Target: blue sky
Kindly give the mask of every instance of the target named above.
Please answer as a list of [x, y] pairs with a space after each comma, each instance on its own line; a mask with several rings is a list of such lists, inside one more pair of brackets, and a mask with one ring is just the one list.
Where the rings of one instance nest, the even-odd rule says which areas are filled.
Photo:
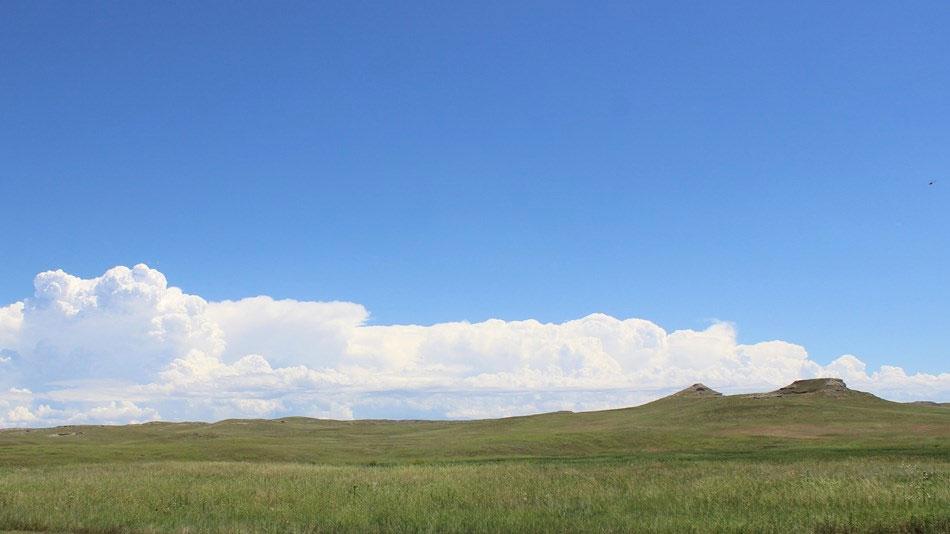
[[616, 317], [644, 317], [668, 329], [704, 328], [716, 319], [735, 322], [742, 343], [780, 339], [803, 345], [819, 364], [852, 352], [873, 368], [885, 363], [932, 374], [948, 371], [946, 334], [950, 329], [950, 7], [946, 2], [646, 3], [296, 3], [121, 3], [5, 2], [0, 5], [0, 196], [3, 210], [0, 270], [0, 305], [30, 297], [35, 273], [58, 268], [89, 279], [116, 265], [148, 264], [184, 290], [212, 301], [250, 296], [359, 302], [369, 310], [371, 325], [497, 319], [562, 322], [599, 311]]

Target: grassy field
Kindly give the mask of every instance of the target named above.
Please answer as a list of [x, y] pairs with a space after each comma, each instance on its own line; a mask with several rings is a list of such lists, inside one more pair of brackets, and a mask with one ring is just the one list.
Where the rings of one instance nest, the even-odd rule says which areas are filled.
[[630, 409], [465, 422], [326, 421], [297, 418], [269, 421], [225, 421], [213, 424], [163, 423], [121, 427], [80, 427], [0, 431], [0, 529], [43, 531], [260, 531], [279, 532], [468, 531], [861, 532], [950, 532], [950, 408], [899, 404], [859, 395], [834, 398], [803, 396], [757, 399], [740, 397], [667, 399]]

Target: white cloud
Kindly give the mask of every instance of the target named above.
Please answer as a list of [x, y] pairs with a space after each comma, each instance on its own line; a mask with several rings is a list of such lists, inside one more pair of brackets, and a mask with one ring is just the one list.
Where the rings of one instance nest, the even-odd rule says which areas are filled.
[[0, 307], [0, 347], [10, 346], [15, 343], [19, 335], [23, 320], [23, 314], [24, 302], [17, 302], [4, 307]]
[[179, 419], [276, 416], [290, 414], [345, 418], [369, 416], [434, 417], [488, 417], [564, 409], [597, 409], [637, 404], [696, 381], [730, 391], [777, 387], [797, 378], [825, 375], [842, 377], [853, 386], [897, 399], [924, 398], [942, 400], [950, 396], [950, 373], [907, 375], [901, 368], [888, 366], [869, 372], [859, 359], [848, 354], [823, 367], [809, 358], [805, 348], [782, 340], [740, 345], [733, 324], [718, 322], [703, 330], [666, 331], [650, 321], [595, 314], [562, 323], [497, 320], [416, 325], [368, 326], [368, 310], [356, 303], [277, 300], [264, 296], [212, 303], [168, 285], [162, 273], [139, 264], [133, 268], [115, 267], [97, 278], [82, 279], [57, 270], [37, 275], [34, 296], [0, 309], [0, 387], [19, 388], [0, 395], [0, 425], [143, 421], [163, 416]]
[[27, 423], [35, 421], [39, 418], [24, 406], [16, 406], [8, 411], [6, 415], [6, 421], [13, 424], [20, 423]]
[[141, 408], [134, 403], [126, 400], [112, 401], [106, 404], [93, 407], [86, 411], [72, 414], [69, 419], [72, 424], [90, 421], [100, 423], [115, 424], [127, 422], [135, 423], [160, 419], [158, 412], [151, 408]]
[[146, 373], [158, 372], [174, 358], [191, 350], [201, 350], [217, 356], [223, 350], [224, 340], [216, 324], [205, 316], [206, 302], [199, 297], [185, 294], [178, 288], [168, 287], [164, 275], [141, 264], [132, 268], [116, 267], [97, 278], [85, 280], [60, 271], [50, 271], [38, 274], [34, 281], [35, 295], [24, 302], [20, 328], [10, 348], [20, 355], [22, 372], [30, 383], [87, 378], [107, 378], [139, 379]]
[[289, 300], [274, 300], [265, 295], [236, 301], [226, 301], [209, 303], [203, 315], [220, 329], [227, 344], [222, 357], [228, 360], [236, 360], [248, 354], [267, 353], [269, 361], [274, 365], [303, 364], [314, 366], [331, 366], [340, 363], [340, 357], [344, 355], [348, 341], [369, 316], [365, 308], [357, 304], [345, 302], [312, 302]]

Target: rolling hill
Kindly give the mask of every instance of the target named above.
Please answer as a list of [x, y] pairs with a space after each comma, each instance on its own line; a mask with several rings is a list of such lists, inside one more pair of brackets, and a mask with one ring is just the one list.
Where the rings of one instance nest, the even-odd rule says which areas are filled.
[[801, 449], [839, 451], [911, 448], [941, 455], [950, 454], [950, 410], [940, 406], [891, 402], [849, 389], [837, 378], [799, 381], [771, 393], [722, 396], [700, 384], [653, 402], [630, 408], [580, 413], [562, 412], [499, 419], [466, 421], [404, 421], [370, 420], [341, 421], [291, 417], [269, 420], [226, 420], [213, 423], [152, 423], [122, 426], [75, 426], [46, 429], [11, 429], [0, 432], [0, 465], [48, 465], [52, 463], [182, 460], [268, 461], [343, 464], [485, 460], [520, 458], [575, 458], [714, 453], [756, 453]]
[[894, 403], [851, 390], [838, 380], [800, 381], [769, 393], [724, 396], [700, 384], [639, 407], [581, 413], [562, 412], [479, 421], [335, 421], [293, 417], [270, 420], [227, 420], [214, 423], [154, 423], [120, 426], [85, 426], [0, 430], [0, 531], [110, 532], [860, 532], [950, 532], [950, 409], [937, 405]]

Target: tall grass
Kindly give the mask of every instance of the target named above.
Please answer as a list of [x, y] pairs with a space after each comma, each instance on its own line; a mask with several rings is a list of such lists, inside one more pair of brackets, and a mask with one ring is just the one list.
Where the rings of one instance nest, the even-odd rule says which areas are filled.
[[841, 400], [820, 397], [768, 398], [667, 399], [630, 409], [465, 422], [323, 421], [299, 418], [265, 420], [1, 431], [0, 436], [0, 529], [84, 532], [871, 532], [950, 532], [950, 409], [904, 405], [857, 394]]
[[128, 531], [289, 532], [410, 532], [481, 532], [504, 531], [561, 532], [643, 531], [680, 532], [796, 532], [818, 531], [950, 532], [950, 466], [949, 462], [877, 457], [872, 459], [802, 460], [781, 463], [757, 460], [542, 462], [517, 461], [443, 465], [350, 466], [219, 462], [162, 462], [138, 464], [92, 464], [0, 469], [0, 529], [106, 532]]

